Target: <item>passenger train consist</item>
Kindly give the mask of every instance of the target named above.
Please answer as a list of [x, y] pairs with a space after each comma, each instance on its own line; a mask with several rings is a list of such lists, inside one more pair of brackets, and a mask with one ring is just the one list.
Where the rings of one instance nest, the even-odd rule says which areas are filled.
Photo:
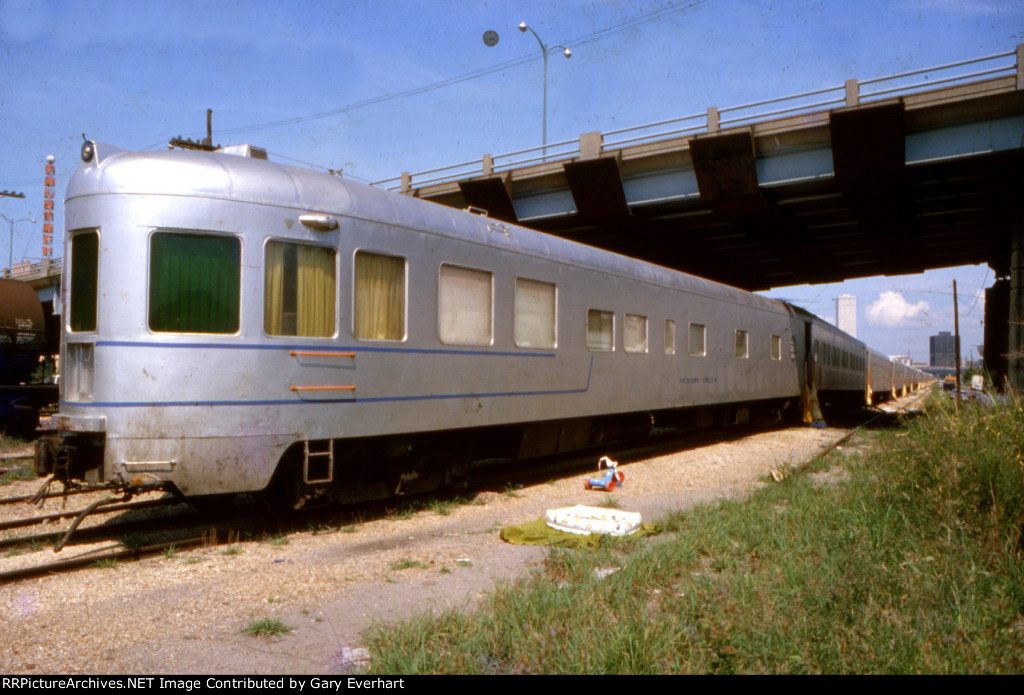
[[88, 141], [67, 192], [61, 399], [54, 429], [37, 446], [37, 471], [68, 481], [108, 482], [129, 491], [145, 483], [190, 497], [271, 489], [295, 506], [313, 498], [349, 500], [424, 490], [462, 480], [478, 462], [519, 461], [645, 433], [655, 425], [731, 423], [804, 410], [811, 399], [866, 401], [917, 388], [926, 376], [888, 360], [825, 322], [789, 304], [516, 226], [327, 175], [266, 161], [265, 154], [248, 146], [201, 151], [130, 152]]

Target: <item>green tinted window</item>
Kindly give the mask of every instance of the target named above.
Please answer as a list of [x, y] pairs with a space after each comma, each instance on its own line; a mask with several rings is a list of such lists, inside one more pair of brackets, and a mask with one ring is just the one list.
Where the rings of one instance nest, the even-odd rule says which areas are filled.
[[71, 240], [70, 310], [70, 331], [96, 331], [97, 317], [98, 235], [96, 231], [75, 234]]
[[232, 237], [178, 233], [155, 233], [151, 238], [150, 261], [149, 325], [152, 330], [162, 332], [201, 333], [235, 333], [239, 330], [240, 298], [240, 241]]

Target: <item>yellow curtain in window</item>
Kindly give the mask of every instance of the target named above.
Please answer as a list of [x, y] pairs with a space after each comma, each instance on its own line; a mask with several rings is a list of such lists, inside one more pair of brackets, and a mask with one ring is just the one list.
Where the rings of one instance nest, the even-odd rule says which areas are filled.
[[357, 339], [400, 340], [404, 337], [404, 275], [405, 261], [401, 258], [362, 252], [356, 254], [355, 267], [354, 329]]
[[297, 294], [296, 301], [297, 323], [297, 332], [298, 336], [317, 337], [330, 337], [334, 332], [335, 300], [334, 254], [332, 250], [320, 247], [299, 246], [297, 257]]
[[264, 330], [271, 335], [283, 335], [283, 307], [284, 285], [284, 253], [285, 245], [280, 243], [269, 243], [266, 248], [265, 289], [264, 308]]

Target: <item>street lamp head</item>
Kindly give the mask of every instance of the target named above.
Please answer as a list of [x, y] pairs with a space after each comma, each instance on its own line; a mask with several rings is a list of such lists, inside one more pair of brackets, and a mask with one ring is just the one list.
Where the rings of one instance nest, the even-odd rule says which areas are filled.
[[518, 26], [518, 27], [520, 31], [525, 33], [527, 31], [528, 27], [525, 21], [522, 21]]
[[567, 58], [571, 58], [572, 54], [570, 49], [566, 47], [563, 52], [565, 57]]

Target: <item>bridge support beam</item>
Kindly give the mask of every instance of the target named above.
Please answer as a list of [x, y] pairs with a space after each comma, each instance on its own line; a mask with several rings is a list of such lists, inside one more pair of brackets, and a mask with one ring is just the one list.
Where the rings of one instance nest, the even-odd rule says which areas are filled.
[[1019, 394], [1024, 393], [1024, 220], [1018, 220], [1011, 230], [1011, 266], [1010, 270], [1007, 354], [1007, 378], [1009, 386]]
[[1010, 283], [1008, 279], [1003, 278], [995, 281], [992, 287], [985, 289], [985, 312], [983, 358], [987, 374], [986, 378], [991, 380], [991, 385], [1002, 391], [1006, 384], [1007, 375], [1008, 329]]
[[618, 160], [613, 157], [587, 159], [564, 164], [563, 166], [578, 215], [587, 220], [628, 216], [629, 211], [624, 191]]
[[487, 211], [489, 217], [513, 224], [518, 224], [518, 218], [513, 205], [510, 190], [510, 175], [506, 173], [501, 176], [492, 176], [487, 178], [459, 181], [459, 188], [467, 205]]

